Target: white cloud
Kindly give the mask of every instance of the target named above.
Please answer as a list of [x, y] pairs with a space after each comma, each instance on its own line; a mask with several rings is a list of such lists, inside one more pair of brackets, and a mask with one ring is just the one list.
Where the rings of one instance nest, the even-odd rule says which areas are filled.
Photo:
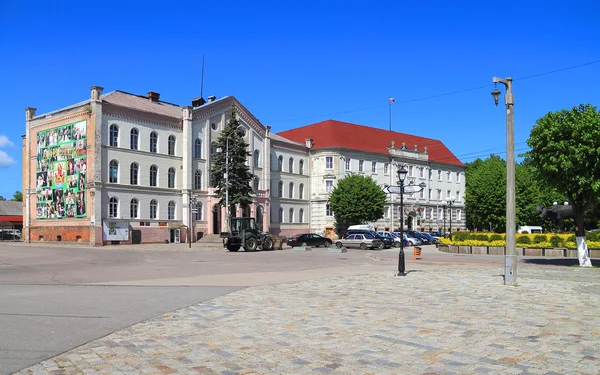
[[[15, 145], [9, 140], [7, 136], [3, 135], [0, 135], [0, 147], [4, 147], [8, 146], [11, 147]], [[0, 162], [1, 164], [1, 160]]]
[[15, 164], [15, 160], [10, 157], [6, 152], [0, 150], [0, 168], [8, 167], [9, 166]]

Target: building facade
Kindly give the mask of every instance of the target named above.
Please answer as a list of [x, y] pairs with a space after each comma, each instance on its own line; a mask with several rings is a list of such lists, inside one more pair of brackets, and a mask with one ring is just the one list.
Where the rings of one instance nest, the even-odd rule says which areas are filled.
[[[235, 214], [255, 217], [259, 227], [274, 234], [285, 235], [310, 231], [332, 235], [333, 215], [327, 204], [328, 193], [347, 172], [366, 173], [379, 183], [394, 185], [395, 164], [408, 164], [411, 182], [427, 182], [428, 188], [420, 196], [406, 198], [407, 228], [417, 229], [442, 228], [431, 224], [441, 219], [440, 203], [450, 195], [457, 197], [453, 213], [453, 228], [464, 228], [464, 165], [449, 152], [441, 142], [332, 120], [276, 134], [260, 122], [234, 97], [194, 99], [189, 107], [161, 101], [159, 93], [151, 92], [144, 96], [118, 91], [103, 94], [103, 87], [93, 86], [90, 99], [53, 112], [37, 116], [35, 108], [26, 108], [26, 133], [24, 137], [23, 190], [25, 194], [24, 236], [27, 241], [79, 241], [93, 244], [155, 242], [184, 242], [189, 234], [192, 242], [207, 234], [217, 234], [225, 229], [225, 208], [220, 206], [210, 183], [211, 154], [222, 151], [212, 146], [229, 119], [231, 106], [235, 107], [238, 120], [244, 128], [244, 137], [249, 146], [248, 166], [256, 177], [252, 182], [255, 193], [254, 201], [243, 213], [240, 207]], [[382, 228], [399, 227], [399, 199], [390, 195], [386, 217], [374, 224]], [[370, 146], [364, 147], [365, 134], [375, 134], [374, 140]], [[408, 150], [405, 144], [417, 140], [424, 146]]]

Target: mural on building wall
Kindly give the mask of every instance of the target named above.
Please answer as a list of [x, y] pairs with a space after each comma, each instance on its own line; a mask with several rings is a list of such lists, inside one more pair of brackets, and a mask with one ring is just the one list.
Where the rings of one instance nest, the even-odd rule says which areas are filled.
[[36, 136], [37, 151], [36, 184], [37, 201], [36, 212], [36, 219], [84, 218], [87, 216], [85, 187], [87, 172], [87, 160], [86, 127], [87, 123], [85, 120], [38, 132]]

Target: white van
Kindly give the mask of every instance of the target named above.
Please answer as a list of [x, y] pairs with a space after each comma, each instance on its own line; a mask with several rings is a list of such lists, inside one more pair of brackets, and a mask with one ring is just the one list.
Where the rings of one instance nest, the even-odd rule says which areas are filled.
[[360, 225], [353, 225], [349, 226], [347, 230], [349, 231], [352, 230], [362, 230], [375, 231], [375, 230], [374, 226], [366, 224], [362, 224]]
[[521, 226], [517, 228], [517, 233], [540, 234], [544, 233], [543, 232], [543, 228], [540, 226]]

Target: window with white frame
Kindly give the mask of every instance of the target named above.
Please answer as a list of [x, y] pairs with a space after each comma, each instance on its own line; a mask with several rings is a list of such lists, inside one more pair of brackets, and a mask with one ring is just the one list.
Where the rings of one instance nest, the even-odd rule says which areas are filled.
[[440, 208], [438, 210], [438, 219], [442, 219], [443, 221], [443, 210], [444, 209]]
[[139, 138], [139, 133], [138, 129], [134, 128], [130, 130], [130, 149], [133, 150], [138, 150], [139, 146], [139, 142], [138, 144]]
[[442, 198], [442, 194], [441, 189], [437, 189], [437, 200], [441, 200]]
[[345, 170], [349, 171], [351, 168], [351, 158], [349, 158], [347, 157], [345, 161]]
[[175, 188], [175, 169], [174, 167], [170, 167], [168, 171], [168, 188]]
[[139, 218], [139, 203], [138, 199], [134, 198], [130, 200], [130, 218], [134, 219]]
[[326, 164], [325, 167], [327, 169], [333, 169], [333, 156], [326, 156], [325, 159]]
[[109, 182], [112, 183], [117, 183], [118, 181], [118, 169], [119, 165], [118, 161], [114, 160], [111, 160], [109, 164]]
[[130, 168], [130, 184], [133, 185], [138, 185], [139, 179], [138, 181], [139, 171], [139, 166], [138, 164], [134, 162], [135, 163], [131, 163]]
[[384, 163], [384, 175], [388, 175], [389, 173], [389, 163]]
[[289, 189], [288, 194], [289, 198], [294, 198], [294, 184], [295, 183], [291, 182], [289, 184]]
[[390, 206], [386, 206], [384, 214], [384, 218], [387, 219], [391, 218], [390, 217]]
[[461, 218], [462, 214], [461, 209], [457, 209], [456, 212], [456, 220], [462, 220], [462, 216]]
[[283, 223], [284, 218], [283, 215], [283, 208], [279, 208], [278, 213], [278, 221], [279, 223]]
[[442, 181], [442, 171], [440, 170], [437, 171], [438, 177], [438, 181]]
[[278, 169], [276, 170], [280, 171], [283, 171], [283, 156], [279, 156], [278, 159]]
[[425, 168], [423, 167], [419, 167], [419, 176], [420, 178], [424, 178], [425, 176]]
[[195, 218], [197, 221], [201, 221], [203, 218], [203, 207], [202, 202], [196, 202], [196, 205], [195, 210], [196, 208]]
[[429, 180], [433, 180], [433, 170], [431, 168], [428, 170], [428, 174]]
[[455, 180], [457, 183], [460, 182], [460, 173], [458, 172], [456, 172], [456, 176]]
[[253, 189], [255, 192], [259, 190], [259, 177], [255, 177], [253, 180]]
[[377, 169], [377, 162], [373, 161], [372, 164], [372, 173], [376, 173]]
[[158, 168], [156, 165], [152, 165], [150, 168], [149, 179], [149, 185], [154, 187], [157, 186], [157, 180]]
[[304, 199], [304, 184], [300, 184], [299, 187], [299, 199]]
[[290, 208], [289, 211], [289, 215], [288, 219], [289, 223], [293, 223], [294, 221], [294, 208]]
[[303, 223], [304, 221], [304, 209], [300, 208], [302, 209], [299, 209], [298, 221], [299, 223]]
[[151, 153], [157, 153], [158, 134], [157, 133], [153, 131], [150, 135], [150, 146], [149, 148]]
[[196, 139], [194, 143], [194, 158], [201, 158], [202, 156], [202, 143], [201, 139]]
[[260, 154], [259, 150], [255, 150], [254, 152], [253, 161], [253, 166], [256, 168], [260, 167], [259, 166], [259, 160]]
[[408, 171], [408, 176], [413, 177], [415, 176], [414, 171], [414, 166], [409, 166]]
[[279, 181], [278, 184], [278, 197], [283, 197], [283, 181]]
[[290, 157], [289, 160], [288, 171], [289, 173], [293, 173], [294, 169], [294, 159]]
[[304, 162], [301, 158], [301, 160], [299, 160], [299, 174], [302, 175], [304, 174]]
[[451, 197], [451, 191], [449, 190], [447, 190], [446, 199], [450, 199]]
[[109, 201], [109, 217], [112, 218], [118, 218], [118, 198], [114, 197], [111, 197]]
[[447, 178], [447, 182], [451, 182], [451, 173], [452, 172], [448, 171], [446, 173]]
[[119, 127], [114, 124], [110, 126], [109, 133], [109, 145], [113, 147], [118, 147], [119, 131]]
[[433, 220], [434, 218], [434, 210], [432, 207], [429, 212], [430, 216], [430, 218], [429, 216], [430, 220]]
[[419, 198], [424, 198], [424, 193], [425, 195], [424, 189], [420, 191], [419, 194]]
[[157, 219], [158, 217], [157, 212], [158, 214], [158, 204], [157, 200], [154, 199], [150, 201], [150, 219]]
[[329, 203], [326, 203], [325, 210], [325, 216], [329, 217], [333, 217], [334, 215], [334, 214]]
[[333, 190], [333, 180], [326, 180], [326, 191], [327, 193], [331, 193]]
[[359, 172], [364, 172], [364, 162], [363, 160], [359, 160], [359, 169], [358, 167]]
[[432, 197], [432, 189], [428, 189], [428, 199], [430, 199], [431, 201]]
[[195, 190], [199, 190], [202, 189], [202, 173], [200, 170], [196, 170], [194, 176], [194, 188]]
[[457, 190], [456, 193], [456, 200], [459, 201], [460, 201], [460, 191]]
[[168, 220], [174, 220], [175, 218], [175, 202], [173, 201], [169, 201], [168, 206]]
[[176, 140], [175, 136], [171, 135], [168, 138], [168, 155], [173, 156], [175, 155], [175, 148]]

